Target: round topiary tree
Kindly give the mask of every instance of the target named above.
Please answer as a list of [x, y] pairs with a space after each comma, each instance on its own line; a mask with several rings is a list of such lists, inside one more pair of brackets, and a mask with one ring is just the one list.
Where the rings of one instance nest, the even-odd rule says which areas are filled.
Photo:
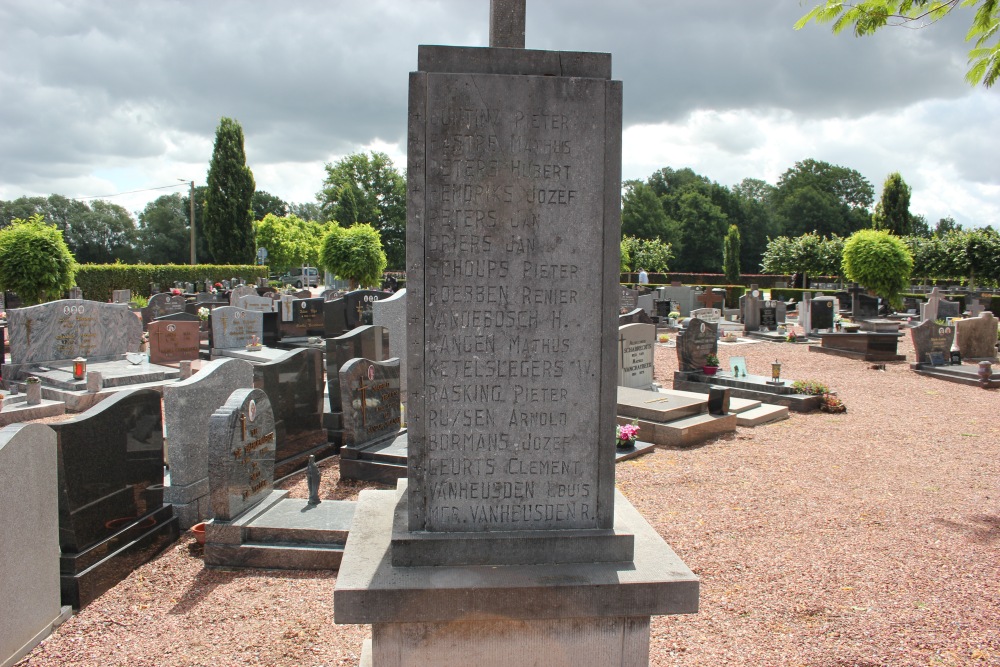
[[61, 293], [73, 287], [78, 265], [63, 238], [62, 232], [54, 226], [46, 224], [41, 214], [37, 214], [26, 220], [14, 218], [10, 226], [0, 230], [0, 289], [15, 292], [26, 305], [33, 305], [47, 300], [59, 298]]
[[378, 284], [387, 265], [387, 258], [382, 246], [380, 233], [369, 224], [360, 223], [346, 229], [335, 227], [324, 237], [320, 253], [320, 261], [323, 268], [339, 277], [350, 281], [351, 288]]
[[843, 269], [846, 278], [860, 284], [884, 298], [894, 307], [901, 305], [900, 293], [908, 283], [913, 267], [913, 258], [905, 242], [886, 231], [866, 229], [858, 231], [845, 241], [843, 255]]

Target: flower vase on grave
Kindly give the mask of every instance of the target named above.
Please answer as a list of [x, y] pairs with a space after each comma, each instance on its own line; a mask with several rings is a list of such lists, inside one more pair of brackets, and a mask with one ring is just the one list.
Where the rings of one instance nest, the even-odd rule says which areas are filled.
[[638, 432], [640, 428], [637, 423], [636, 419], [630, 424], [617, 425], [616, 430], [616, 449], [630, 449], [635, 447]]
[[41, 403], [41, 387], [40, 378], [33, 376], [29, 376], [26, 381], [26, 401], [28, 405], [37, 405]]

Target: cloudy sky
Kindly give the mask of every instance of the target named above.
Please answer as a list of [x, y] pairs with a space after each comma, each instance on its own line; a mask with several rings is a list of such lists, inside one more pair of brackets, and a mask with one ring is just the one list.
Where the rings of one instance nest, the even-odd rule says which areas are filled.
[[[134, 212], [161, 194], [185, 189], [178, 178], [204, 185], [219, 117], [239, 119], [247, 137], [247, 156], [258, 187], [291, 202], [313, 201], [324, 177], [323, 165], [357, 150], [384, 150], [404, 169], [407, 74], [416, 67], [417, 44], [487, 45], [489, 0], [242, 0], [110, 0], [1, 0], [0, 13], [0, 199], [52, 194], [85, 197], [172, 186], [108, 199]], [[857, 169], [880, 191], [885, 176], [898, 170], [914, 190], [910, 209], [934, 222], [947, 215], [968, 226], [1000, 225], [1000, 89], [970, 88], [964, 81], [968, 45], [963, 40], [971, 18], [965, 9], [924, 30], [893, 29], [868, 38], [831, 34], [828, 26], [791, 27], [817, 0], [528, 0], [526, 48], [611, 52], [615, 78], [624, 81], [623, 177], [644, 178], [660, 167], [690, 168], [726, 186], [751, 176], [773, 183], [798, 160], [813, 158]]]

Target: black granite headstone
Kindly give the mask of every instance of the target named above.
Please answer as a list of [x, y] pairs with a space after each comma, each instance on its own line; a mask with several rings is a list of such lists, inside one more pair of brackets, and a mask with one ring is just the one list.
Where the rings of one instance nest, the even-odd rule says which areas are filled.
[[710, 386], [708, 397], [708, 411], [710, 415], [721, 416], [728, 414], [730, 401], [730, 389], [725, 387], [715, 386]]
[[[359, 447], [369, 443], [395, 436], [400, 431], [401, 423], [399, 373], [399, 360], [395, 358], [381, 362], [356, 357], [340, 368], [341, 401], [344, 407], [344, 446]], [[428, 420], [449, 419], [446, 406], [442, 406], [440, 410], [432, 409], [428, 410]]]
[[291, 337], [325, 336], [324, 309], [324, 299], [318, 298], [297, 299], [292, 302], [292, 318], [290, 322], [280, 321], [280, 332], [282, 338]]
[[214, 517], [229, 522], [257, 504], [272, 491], [276, 446], [273, 414], [267, 394], [259, 389], [237, 389], [225, 404], [211, 415], [209, 430], [209, 488], [211, 509]]
[[760, 326], [770, 331], [776, 331], [778, 326], [777, 309], [777, 302], [772, 300], [770, 301], [764, 301], [760, 302]]
[[821, 297], [812, 300], [811, 321], [813, 330], [829, 330], [833, 328], [834, 324], [834, 307], [835, 301], [831, 298], [825, 297]]
[[323, 354], [319, 349], [303, 348], [289, 352], [272, 361], [254, 365], [254, 387], [264, 391], [269, 396], [274, 415], [276, 444], [275, 459], [275, 477], [282, 477], [305, 465], [310, 454], [322, 454], [327, 444], [326, 432], [322, 426], [323, 400]]
[[160, 394], [152, 389], [135, 389], [118, 392], [75, 418], [49, 425], [56, 431], [58, 455], [59, 529], [61, 556], [61, 583], [63, 603], [81, 608], [129, 574], [138, 566], [150, 560], [178, 537], [179, 527], [171, 505], [163, 503], [163, 445]]

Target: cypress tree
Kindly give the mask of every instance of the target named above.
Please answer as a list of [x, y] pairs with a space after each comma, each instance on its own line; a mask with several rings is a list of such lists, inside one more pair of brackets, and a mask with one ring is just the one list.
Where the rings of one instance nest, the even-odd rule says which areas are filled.
[[738, 284], [740, 277], [740, 263], [741, 241], [739, 229], [736, 225], [730, 225], [728, 232], [725, 238], [723, 252], [723, 265], [726, 282], [731, 285]]
[[898, 172], [892, 172], [885, 180], [880, 201], [876, 204], [875, 211], [872, 216], [875, 229], [885, 230], [897, 236], [905, 236], [911, 234], [912, 223], [909, 208], [911, 190]]
[[212, 261], [219, 264], [252, 264], [255, 256], [255, 240], [253, 228], [252, 200], [255, 190], [255, 184], [252, 172], [246, 165], [243, 129], [235, 119], [223, 117], [217, 130], [213, 154], [208, 173], [203, 228], [201, 232], [206, 238]]

